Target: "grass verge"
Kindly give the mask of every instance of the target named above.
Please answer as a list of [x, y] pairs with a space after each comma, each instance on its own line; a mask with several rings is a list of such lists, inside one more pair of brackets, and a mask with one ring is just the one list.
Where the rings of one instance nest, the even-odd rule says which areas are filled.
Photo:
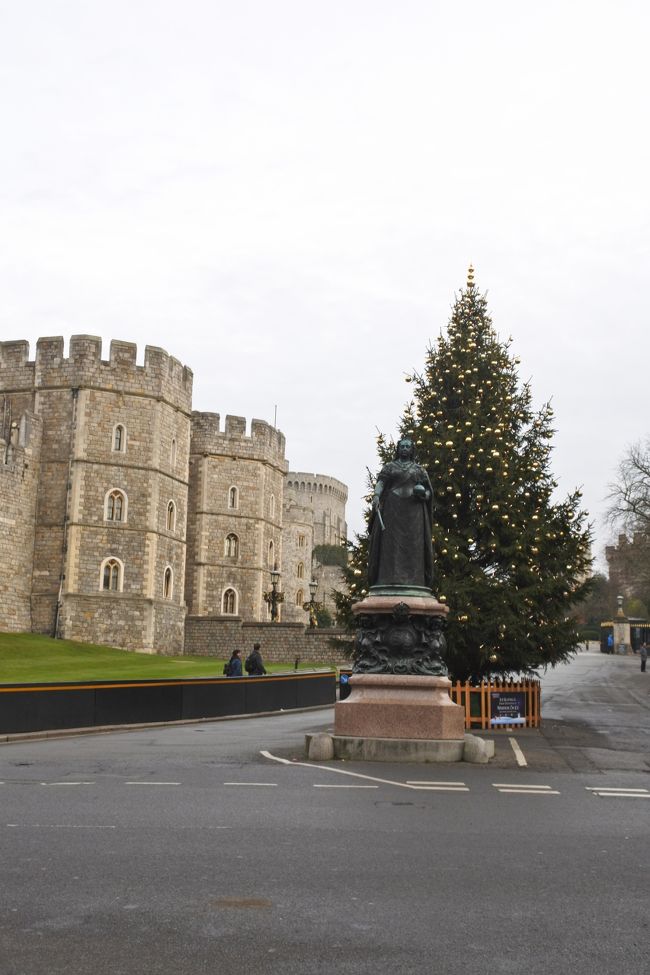
[[[31, 633], [0, 633], [0, 684], [10, 684], [67, 681], [176, 678], [222, 676], [225, 659], [190, 656], [171, 657], [137, 653], [104, 646], [56, 639]], [[264, 663], [268, 672], [285, 672], [294, 668], [292, 663]], [[307, 661], [300, 664], [299, 669], [310, 669], [324, 665]]]

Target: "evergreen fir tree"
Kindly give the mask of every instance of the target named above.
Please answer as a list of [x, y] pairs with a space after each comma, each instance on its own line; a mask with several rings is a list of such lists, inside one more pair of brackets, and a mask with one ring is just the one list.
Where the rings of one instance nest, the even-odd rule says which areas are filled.
[[[501, 341], [492, 327], [485, 297], [479, 293], [470, 267], [467, 285], [457, 298], [447, 330], [428, 351], [424, 371], [407, 377], [414, 386], [414, 397], [403, 415], [398, 436], [410, 435], [416, 442], [418, 460], [429, 472], [434, 492], [433, 540], [437, 597], [449, 606], [447, 666], [453, 679], [478, 681], [492, 674], [533, 673], [540, 667], [566, 660], [579, 642], [575, 621], [570, 618], [571, 606], [583, 599], [589, 590], [590, 534], [578, 489], [560, 502], [552, 498], [557, 484], [550, 471], [552, 409], [548, 403], [535, 413], [529, 383], [519, 384], [516, 359], [510, 352], [510, 342]], [[339, 621], [354, 625], [349, 605], [366, 594], [367, 535], [358, 538], [346, 573], [351, 596], [338, 596]], [[392, 445], [381, 435], [377, 444], [382, 464], [392, 455]]]

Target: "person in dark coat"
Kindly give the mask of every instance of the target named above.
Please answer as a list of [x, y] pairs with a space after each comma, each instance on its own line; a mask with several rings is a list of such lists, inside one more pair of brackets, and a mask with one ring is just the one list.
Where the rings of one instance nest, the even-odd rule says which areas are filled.
[[252, 651], [245, 661], [245, 666], [247, 673], [251, 676], [257, 676], [266, 675], [266, 670], [264, 666], [260, 650], [260, 643], [255, 643]]
[[242, 677], [242, 664], [239, 650], [235, 649], [232, 653], [227, 665], [226, 675], [230, 677]]

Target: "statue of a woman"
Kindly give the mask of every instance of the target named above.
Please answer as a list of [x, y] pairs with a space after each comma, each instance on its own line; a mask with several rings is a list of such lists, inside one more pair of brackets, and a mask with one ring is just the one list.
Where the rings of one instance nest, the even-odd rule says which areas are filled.
[[379, 473], [374, 492], [370, 531], [368, 570], [370, 587], [406, 587], [431, 589], [433, 584], [432, 521], [432, 488], [427, 472], [415, 462], [414, 442], [407, 437], [398, 441], [394, 460], [385, 465]]

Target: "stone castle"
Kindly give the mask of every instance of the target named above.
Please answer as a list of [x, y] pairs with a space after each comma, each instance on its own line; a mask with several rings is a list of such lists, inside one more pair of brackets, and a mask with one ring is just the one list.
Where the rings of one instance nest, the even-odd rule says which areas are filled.
[[[2, 409], [0, 481], [0, 630], [30, 631], [83, 641], [167, 653], [183, 653], [189, 620], [267, 622], [270, 614], [263, 594], [270, 589], [270, 568], [281, 569], [282, 619], [288, 623], [305, 624], [314, 546], [321, 544], [339, 545], [346, 540], [346, 485], [328, 476], [288, 472], [284, 435], [270, 424], [253, 418], [247, 433], [245, 418], [192, 411], [192, 371], [160, 348], [146, 346], [143, 366], [136, 365], [136, 345], [112, 340], [108, 360], [101, 359], [101, 338], [73, 335], [65, 358], [63, 337], [39, 339], [32, 362], [27, 341], [0, 342], [0, 405]], [[329, 591], [337, 581], [335, 568], [315, 565], [319, 601], [327, 605]], [[208, 652], [192, 641], [192, 652]]]

